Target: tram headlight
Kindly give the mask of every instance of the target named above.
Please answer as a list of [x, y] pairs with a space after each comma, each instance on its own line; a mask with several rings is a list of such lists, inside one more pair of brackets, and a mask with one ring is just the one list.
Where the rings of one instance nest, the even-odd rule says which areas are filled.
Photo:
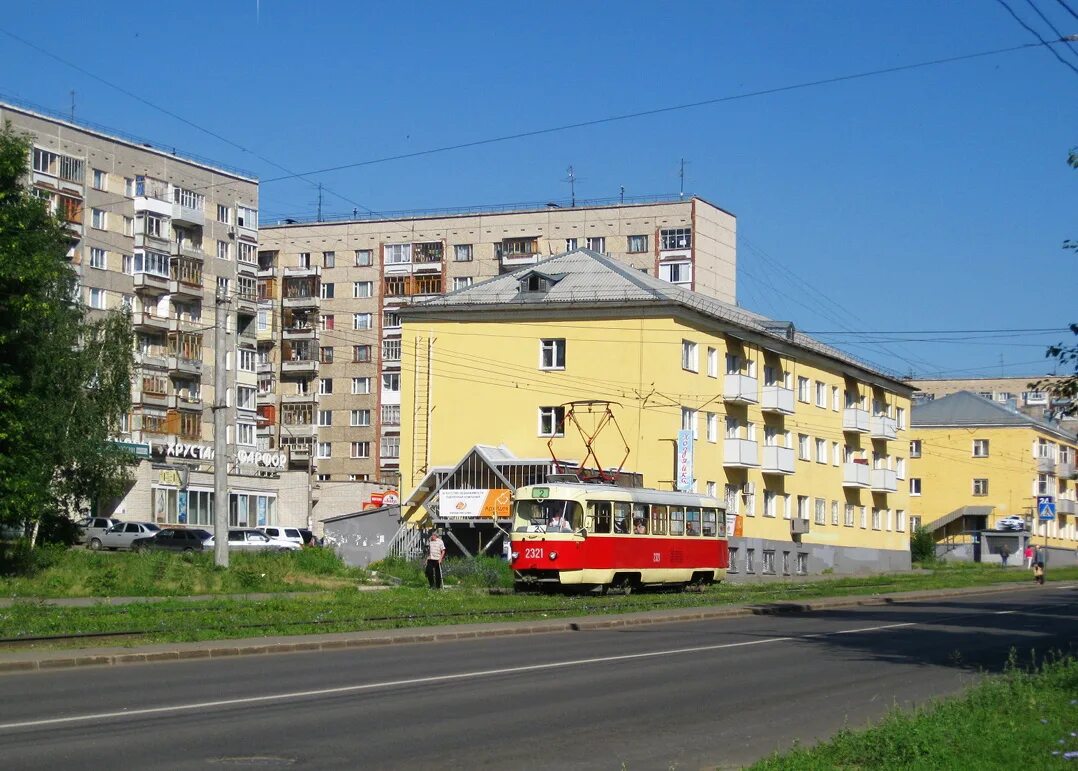
[[558, 555], [556, 551], [551, 551], [549, 554], [549, 559], [552, 560], [556, 560]]
[[518, 552], [514, 550], [514, 551], [511, 552], [511, 559], [516, 560], [520, 557], [519, 552]]

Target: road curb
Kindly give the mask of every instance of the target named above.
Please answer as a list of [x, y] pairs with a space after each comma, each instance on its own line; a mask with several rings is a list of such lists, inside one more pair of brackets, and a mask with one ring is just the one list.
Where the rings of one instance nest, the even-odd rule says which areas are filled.
[[[861, 606], [874, 606], [935, 599], [1032, 590], [1042, 588], [1035, 585], [1014, 583], [950, 589], [921, 590], [902, 593], [824, 598], [807, 601], [677, 609], [541, 621], [507, 622], [301, 636], [159, 644], [132, 649], [114, 648], [50, 651], [0, 655], [0, 673], [20, 673], [92, 666], [111, 666], [168, 661], [322, 651], [391, 645], [455, 641], [479, 638], [575, 631], [595, 631], [636, 626], [762, 615], [782, 615]], [[1058, 584], [1055, 588], [1074, 588], [1069, 584]]]

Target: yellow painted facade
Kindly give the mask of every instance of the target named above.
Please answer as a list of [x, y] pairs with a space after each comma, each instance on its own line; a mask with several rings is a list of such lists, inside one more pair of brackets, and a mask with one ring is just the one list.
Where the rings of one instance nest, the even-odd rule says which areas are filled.
[[[908, 552], [908, 495], [905, 474], [911, 391], [898, 381], [802, 347], [786, 338], [749, 331], [665, 302], [652, 307], [446, 311], [405, 320], [403, 327], [401, 461], [403, 493], [416, 484], [431, 466], [455, 464], [475, 444], [504, 445], [520, 458], [550, 457], [548, 433], [559, 406], [581, 400], [609, 401], [617, 424], [604, 427], [594, 448], [602, 468], [618, 467], [628, 449], [624, 469], [642, 473], [646, 486], [673, 490], [676, 438], [682, 426], [693, 429], [695, 490], [727, 499], [729, 510], [742, 514], [744, 536], [790, 542], [795, 519], [808, 520], [801, 543]], [[577, 429], [569, 423], [551, 445], [558, 459], [584, 462], [586, 451]], [[583, 430], [592, 431], [601, 413], [576, 410]]]
[[[1078, 443], [1032, 423], [1022, 426], [918, 426], [911, 429], [910, 490], [910, 513], [927, 526], [963, 506], [993, 506], [986, 524], [992, 530], [1003, 517], [1021, 516], [1031, 523], [1035, 543], [1071, 549], [1078, 548], [1078, 497], [1074, 473]], [[1037, 519], [1036, 500], [1038, 495], [1050, 495], [1056, 498], [1057, 518], [1046, 525]], [[969, 541], [969, 534], [954, 533], [945, 537], [956, 542]]]

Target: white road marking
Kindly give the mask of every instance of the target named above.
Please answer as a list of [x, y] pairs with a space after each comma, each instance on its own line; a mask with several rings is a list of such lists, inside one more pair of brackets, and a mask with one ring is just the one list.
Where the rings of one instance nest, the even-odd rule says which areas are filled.
[[917, 621], [859, 628], [823, 633], [769, 638], [757, 640], [645, 652], [477, 671], [292, 692], [138, 709], [127, 709], [116, 711], [0, 724], [0, 730], [46, 726], [113, 719], [118, 718], [191, 711], [212, 708], [272, 702], [359, 692], [383, 688], [428, 684], [596, 664], [761, 645], [843, 634], [876, 631], [916, 625]]

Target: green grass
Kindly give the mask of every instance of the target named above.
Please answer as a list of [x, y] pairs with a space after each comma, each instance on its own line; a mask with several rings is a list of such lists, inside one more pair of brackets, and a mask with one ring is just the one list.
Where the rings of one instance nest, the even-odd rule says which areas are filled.
[[347, 568], [331, 550], [309, 549], [283, 553], [234, 553], [230, 555], [230, 570], [222, 570], [215, 567], [212, 553], [175, 554], [166, 552], [106, 553], [58, 547], [44, 547], [19, 562], [17, 574], [0, 577], [0, 596], [46, 598], [69, 597], [164, 596], [252, 592], [316, 591], [348, 586], [366, 578], [366, 572]]
[[[457, 586], [441, 592], [430, 592], [415, 563], [381, 563], [380, 574], [401, 573], [406, 586], [374, 592], [358, 592], [353, 588], [336, 592], [265, 600], [168, 601], [123, 606], [57, 607], [26, 600], [0, 610], [0, 638], [95, 632], [144, 631], [146, 636], [125, 641], [127, 645], [155, 641], [182, 641], [365, 630], [490, 621], [582, 616], [672, 608], [803, 600], [827, 596], [866, 595], [950, 586], [970, 586], [1000, 580], [1031, 580], [1026, 572], [985, 568], [824, 580], [798, 583], [724, 584], [699, 593], [638, 593], [628, 596], [493, 595], [485, 589], [466, 589], [465, 581], [489, 581], [484, 568], [458, 566]], [[161, 555], [163, 570], [181, 573], [189, 567], [179, 555]], [[1050, 572], [1053, 579], [1078, 579], [1078, 568]], [[244, 590], [265, 588], [266, 582], [259, 574], [256, 587], [243, 586]]]
[[909, 712], [896, 711], [873, 728], [857, 732], [845, 730], [824, 744], [777, 755], [752, 766], [751, 771], [821, 771], [835, 769], [925, 770], [950, 769], [1031, 769], [1074, 768], [1075, 762], [1064, 759], [1064, 753], [1078, 752], [1078, 661], [1070, 657], [1054, 659], [1024, 672], [1013, 666], [1003, 675], [986, 679], [964, 695]]

